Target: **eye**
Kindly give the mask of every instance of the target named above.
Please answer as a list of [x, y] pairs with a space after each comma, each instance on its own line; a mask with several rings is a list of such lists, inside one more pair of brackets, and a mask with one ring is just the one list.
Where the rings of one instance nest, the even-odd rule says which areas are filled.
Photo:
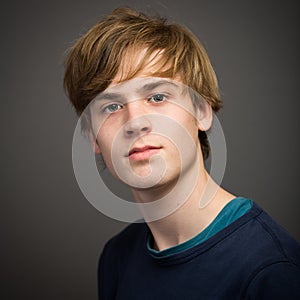
[[152, 96], [148, 99], [149, 102], [156, 103], [160, 103], [166, 100], [166, 96], [162, 94], [156, 94]]
[[112, 104], [111, 104], [105, 107], [103, 110], [105, 113], [113, 113], [121, 109], [123, 106], [119, 104], [114, 103]]

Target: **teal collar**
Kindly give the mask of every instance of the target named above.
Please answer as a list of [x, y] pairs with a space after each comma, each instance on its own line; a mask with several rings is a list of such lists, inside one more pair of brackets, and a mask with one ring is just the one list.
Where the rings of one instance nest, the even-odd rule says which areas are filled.
[[169, 256], [183, 251], [191, 248], [203, 242], [211, 237], [217, 233], [242, 216], [250, 210], [252, 206], [252, 200], [241, 197], [237, 197], [232, 200], [227, 204], [225, 206], [213, 221], [202, 231], [199, 234], [187, 241], [164, 250], [160, 251], [155, 250], [150, 247], [153, 245], [153, 237], [151, 231], [147, 239], [147, 248], [151, 254], [157, 257]]

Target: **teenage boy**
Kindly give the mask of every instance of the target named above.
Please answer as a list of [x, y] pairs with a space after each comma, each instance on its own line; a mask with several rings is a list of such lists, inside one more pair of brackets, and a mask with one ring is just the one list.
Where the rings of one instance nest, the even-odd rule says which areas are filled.
[[167, 23], [164, 19], [149, 16], [127, 8], [119, 8], [99, 22], [77, 41], [68, 54], [64, 82], [67, 93], [78, 114], [83, 114], [82, 125], [88, 136], [95, 153], [102, 156], [107, 168], [117, 178], [130, 186], [135, 200], [140, 206], [146, 223], [132, 224], [108, 242], [101, 255], [99, 267], [99, 299], [300, 299], [300, 249], [298, 244], [258, 206], [252, 200], [235, 196], [219, 186], [205, 205], [199, 206], [210, 178], [205, 169], [204, 160], [209, 156], [209, 146], [206, 132], [211, 127], [213, 115], [221, 106], [216, 77], [204, 48], [192, 33], [180, 25]]

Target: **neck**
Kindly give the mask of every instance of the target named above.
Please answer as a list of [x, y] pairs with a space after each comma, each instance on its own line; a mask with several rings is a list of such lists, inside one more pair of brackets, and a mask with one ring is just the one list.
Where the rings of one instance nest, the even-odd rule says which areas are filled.
[[[153, 208], [156, 214], [153, 218], [153, 211], [143, 206], [142, 211], [145, 219], [151, 231], [154, 238], [154, 243], [153, 247], [157, 250], [163, 250], [184, 242], [195, 236], [208, 226], [227, 203], [232, 200], [235, 196], [226, 191], [217, 185], [206, 172], [202, 163], [198, 169], [198, 178], [192, 177], [195, 173], [195, 169], [185, 175], [180, 182], [176, 183], [177, 190], [174, 193], [170, 192], [167, 196], [161, 193], [162, 202], [156, 201], [149, 204], [159, 203]], [[153, 194], [155, 194], [155, 199], [159, 199], [159, 188], [155, 193], [148, 191], [133, 191], [136, 202], [145, 204], [145, 202], [153, 201]], [[208, 193], [212, 199], [203, 199], [206, 204], [203, 208], [199, 203], [204, 192], [208, 188], [214, 190], [214, 193]], [[185, 186], [189, 186], [191, 181], [196, 183], [187, 195]]]

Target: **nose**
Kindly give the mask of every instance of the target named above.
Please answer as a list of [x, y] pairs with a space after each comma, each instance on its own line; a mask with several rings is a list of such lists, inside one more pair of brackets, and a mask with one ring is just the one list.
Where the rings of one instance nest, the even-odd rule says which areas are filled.
[[128, 104], [128, 121], [125, 123], [124, 128], [124, 133], [126, 137], [134, 137], [151, 132], [152, 128], [151, 122], [150, 121], [145, 111], [141, 111], [137, 106], [136, 104], [138, 103], [136, 103], [132, 105]]

